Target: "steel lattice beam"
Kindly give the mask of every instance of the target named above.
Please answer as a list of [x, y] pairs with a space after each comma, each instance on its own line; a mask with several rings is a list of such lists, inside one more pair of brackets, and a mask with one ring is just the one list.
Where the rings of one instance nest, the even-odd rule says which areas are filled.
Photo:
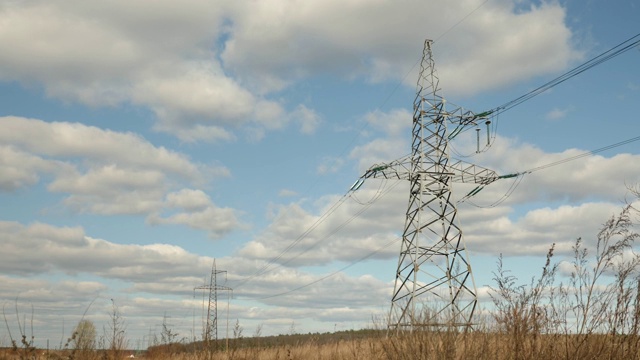
[[358, 189], [367, 178], [397, 179], [410, 181], [410, 192], [388, 323], [391, 330], [443, 327], [470, 327], [477, 302], [476, 289], [461, 230], [458, 224], [456, 203], [452, 200], [451, 183], [474, 183], [483, 186], [502, 178], [493, 171], [479, 166], [456, 160], [452, 161], [449, 155], [449, 141], [468, 126], [475, 126], [480, 116], [460, 108], [447, 109], [446, 102], [438, 94], [438, 79], [435, 73], [431, 49], [431, 40], [425, 42], [414, 107], [412, 134], [411, 155], [385, 164], [374, 165], [353, 185], [352, 190]]

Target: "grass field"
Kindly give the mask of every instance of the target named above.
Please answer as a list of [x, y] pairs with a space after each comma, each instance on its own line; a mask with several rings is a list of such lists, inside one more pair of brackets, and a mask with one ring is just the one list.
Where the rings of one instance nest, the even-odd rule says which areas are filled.
[[[532, 334], [515, 338], [516, 334], [481, 332], [458, 333], [454, 332], [425, 332], [419, 331], [410, 334], [387, 336], [369, 333], [367, 337], [352, 339], [341, 338], [329, 334], [306, 338], [303, 342], [290, 344], [260, 345], [259, 339], [244, 339], [233, 341], [229, 348], [190, 350], [184, 347], [164, 346], [135, 356], [139, 358], [156, 359], [198, 360], [249, 359], [255, 360], [298, 359], [435, 359], [595, 359], [640, 359], [640, 336], [614, 335], [571, 336], [567, 335], [540, 335]], [[27, 354], [16, 352], [11, 349], [0, 350], [0, 359], [124, 359], [133, 353], [126, 351], [112, 353], [108, 351], [77, 352], [73, 354], [69, 351], [37, 351]]]
[[[388, 333], [383, 325], [375, 329], [334, 333], [245, 338], [238, 334], [227, 342], [186, 344], [167, 341], [135, 356], [150, 359], [206, 360], [239, 359], [265, 360], [276, 359], [473, 359], [517, 360], [534, 359], [564, 359], [568, 360], [589, 359], [640, 359], [640, 255], [634, 252], [634, 242], [638, 237], [633, 220], [638, 212], [629, 204], [617, 215], [606, 221], [597, 235], [594, 248], [588, 250], [581, 239], [575, 240], [569, 276], [558, 277], [559, 264], [554, 261], [554, 246], [550, 248], [540, 274], [526, 284], [520, 284], [502, 264], [502, 257], [498, 258], [491, 295], [492, 305], [490, 310], [478, 312], [473, 330], [445, 326], [433, 329]], [[121, 319], [115, 303], [110, 325], [101, 346], [96, 346], [94, 325], [76, 328], [92, 329], [92, 339], [88, 339], [76, 330], [62, 350], [45, 351], [32, 347], [33, 340], [21, 333], [21, 338], [11, 340], [11, 346], [0, 350], [0, 360], [27, 359], [124, 359], [134, 353], [125, 350], [126, 341], [119, 330]], [[171, 330], [166, 328], [167, 335], [162, 339], [172, 339]], [[449, 319], [439, 319], [439, 323], [446, 324]]]

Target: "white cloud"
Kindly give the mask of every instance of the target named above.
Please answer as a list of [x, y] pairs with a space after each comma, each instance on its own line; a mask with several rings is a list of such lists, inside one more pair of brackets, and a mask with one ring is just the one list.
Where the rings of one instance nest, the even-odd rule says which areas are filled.
[[281, 197], [293, 197], [298, 195], [298, 193], [292, 190], [288, 189], [283, 189], [279, 191], [278, 196]]
[[[599, 225], [620, 208], [627, 192], [625, 184], [637, 183], [640, 170], [638, 155], [619, 154], [609, 158], [592, 155], [528, 174], [524, 178], [502, 179], [486, 187], [466, 203], [459, 205], [459, 215], [467, 241], [475, 252], [491, 254], [503, 253], [516, 255], [537, 254], [544, 255], [551, 243], [556, 242], [558, 254], [568, 253], [575, 238], [593, 236], [599, 229]], [[362, 187], [343, 200], [338, 196], [326, 196], [311, 204], [302, 200], [276, 209], [270, 226], [241, 249], [239, 254], [293, 267], [328, 264], [338, 261], [354, 261], [380, 248], [375, 258], [388, 259], [397, 258], [397, 246], [383, 247], [401, 235], [408, 198], [408, 181], [367, 179]], [[498, 136], [491, 150], [473, 158], [473, 162], [497, 171], [501, 175], [529, 170], [584, 154], [583, 150], [571, 149], [556, 153], [549, 153], [529, 144]], [[381, 131], [384, 135], [354, 148], [349, 157], [357, 161], [362, 172], [376, 163], [388, 162], [402, 155], [399, 149], [409, 148], [398, 144], [407, 144], [400, 122], [407, 123], [408, 114], [402, 111], [391, 111], [387, 113], [372, 113], [366, 117], [373, 130]], [[477, 185], [453, 185], [454, 200], [460, 199]], [[536, 203], [546, 201], [548, 208], [537, 209]], [[460, 148], [463, 153], [470, 149]]]
[[[0, 135], [0, 141], [8, 145], [0, 147], [0, 163], [3, 169], [0, 181], [3, 190], [13, 190], [37, 183], [42, 173], [54, 176], [46, 188], [51, 192], [67, 194], [62, 203], [77, 212], [108, 215], [123, 214], [144, 214], [150, 224], [180, 224], [207, 231], [212, 238], [217, 238], [241, 226], [234, 209], [216, 207], [202, 190], [184, 188], [175, 192], [182, 185], [206, 185], [205, 178], [213, 179], [230, 175], [228, 169], [221, 166], [209, 166], [195, 163], [183, 154], [153, 145], [137, 135], [106, 130], [77, 123], [56, 122], [48, 123], [40, 120], [15, 117], [1, 117], [4, 130]], [[169, 212], [164, 218], [158, 214]]]
[[[60, 227], [39, 223], [27, 225], [9, 221], [0, 221], [0, 240], [4, 246], [0, 257], [0, 299], [16, 299], [19, 312], [24, 312], [24, 302], [34, 306], [37, 321], [50, 332], [59, 336], [60, 327], [59, 318], [63, 313], [67, 319], [75, 319], [90, 307], [87, 317], [99, 324], [107, 319], [110, 297], [118, 305], [128, 323], [128, 332], [141, 336], [148, 332], [149, 326], [144, 324], [152, 317], [152, 328], [165, 313], [171, 316], [171, 322], [184, 331], [191, 329], [191, 314], [202, 306], [202, 301], [194, 298], [194, 288], [203, 284], [202, 276], [210, 272], [212, 258], [197, 255], [178, 246], [166, 244], [133, 245], [119, 244], [87, 236], [81, 227]], [[354, 276], [339, 273], [323, 280], [326, 274], [314, 274], [294, 269], [281, 268], [262, 274], [242, 285], [238, 284], [267, 263], [251, 258], [226, 257], [216, 259], [217, 269], [228, 270], [230, 282], [224, 284], [233, 287], [235, 297], [257, 299], [268, 297], [254, 304], [262, 304], [258, 313], [233, 300], [231, 310], [231, 317], [266, 322], [273, 316], [298, 320], [305, 318], [332, 323], [343, 321], [347, 317], [367, 322], [370, 314], [386, 304], [391, 290], [389, 284], [368, 275]], [[285, 296], [273, 296], [313, 282], [317, 283]], [[59, 277], [66, 273], [64, 280], [45, 280], [47, 275]], [[269, 326], [268, 334], [277, 331]], [[53, 308], [56, 316], [49, 316]]]
[[151, 224], [155, 225], [162, 224], [183, 224], [195, 229], [206, 230], [211, 238], [219, 238], [231, 231], [245, 225], [240, 224], [235, 210], [230, 208], [221, 208], [212, 203], [208, 195], [200, 190], [187, 189], [183, 189], [177, 192], [167, 194], [164, 207], [168, 212], [177, 208], [179, 212], [170, 214], [165, 216], [159, 213], [153, 213], [147, 217], [147, 221]]
[[41, 120], [10, 116], [0, 118], [4, 130], [0, 136], [0, 140], [4, 142], [33, 153], [52, 157], [77, 158], [93, 160], [104, 164], [113, 162], [131, 167], [148, 168], [155, 168], [192, 181], [203, 181], [201, 170], [185, 156], [162, 147], [156, 147], [136, 134], [111, 131], [78, 123], [62, 122], [55, 122], [49, 123]]
[[544, 116], [550, 120], [557, 120], [566, 117], [568, 113], [573, 109], [569, 108], [561, 109], [557, 108], [554, 108]]
[[182, 208], [182, 209], [195, 211], [204, 209], [211, 205], [211, 201], [208, 195], [200, 190], [187, 189], [183, 189], [178, 192], [168, 194], [166, 199], [166, 203], [168, 207], [175, 208]]
[[[473, 158], [474, 162], [495, 170], [500, 174], [506, 174], [536, 170], [525, 176], [520, 187], [526, 186], [526, 190], [514, 192], [507, 203], [513, 205], [533, 201], [560, 201], [579, 202], [593, 200], [604, 200], [614, 202], [622, 201], [627, 191], [625, 185], [637, 183], [640, 169], [638, 162], [639, 155], [621, 153], [608, 158], [598, 155], [588, 155], [588, 150], [576, 149], [568, 149], [561, 152], [548, 153], [537, 147], [526, 143], [519, 143], [512, 139], [498, 137], [489, 151]], [[513, 180], [506, 179], [484, 190], [482, 194], [491, 193], [496, 199], [505, 193]], [[556, 166], [546, 167], [551, 164]], [[572, 161], [565, 161], [574, 158]]]
[[[149, 107], [157, 116], [156, 130], [174, 134], [184, 141], [228, 141], [235, 137], [232, 132], [244, 126], [256, 126], [268, 129], [280, 128], [288, 115], [279, 103], [268, 99], [240, 84], [225, 70], [217, 59], [216, 49], [228, 17], [228, 2], [209, 3], [205, 1], [193, 0], [178, 6], [170, 1], [131, 3], [125, 2], [97, 1], [90, 4], [80, 1], [57, 3], [39, 1], [7, 4], [1, 11], [4, 20], [0, 27], [0, 46], [13, 50], [0, 54], [0, 80], [42, 84], [49, 96], [96, 106], [111, 106], [128, 103]], [[307, 133], [314, 119], [307, 117], [300, 128]]]
[[410, 131], [412, 123], [412, 114], [404, 109], [393, 109], [388, 112], [376, 111], [365, 114], [364, 118], [367, 124], [371, 126], [372, 128], [385, 133], [389, 137], [393, 139], [399, 139], [404, 138]]
[[90, 169], [86, 173], [82, 174], [75, 171], [69, 172], [61, 175], [48, 186], [49, 191], [71, 194], [65, 198], [64, 203], [75, 211], [109, 215], [118, 214], [146, 214], [162, 205], [158, 199], [162, 197], [164, 190], [165, 175], [157, 170], [140, 170], [119, 168], [113, 164]]
[[[150, 104], [160, 119], [157, 129], [169, 131], [178, 128], [180, 124], [186, 122], [186, 126], [190, 122], [201, 125], [218, 125], [222, 126], [237, 125], [250, 121], [258, 99], [232, 79], [224, 75], [223, 70], [215, 63], [184, 63], [177, 69], [173, 69], [177, 64], [162, 64], [172, 69], [164, 71], [157, 71], [161, 74], [151, 74], [137, 84], [132, 95], [135, 103]], [[205, 121], [214, 117], [217, 121]]]
[[0, 173], [0, 191], [13, 191], [23, 187], [35, 184], [39, 181], [41, 173], [63, 173], [72, 169], [72, 167], [60, 161], [50, 161], [9, 146], [4, 145], [0, 147], [0, 169], [3, 169]]
[[298, 203], [281, 207], [271, 224], [264, 232], [245, 245], [238, 254], [243, 256], [267, 260], [275, 259], [276, 263], [295, 267], [324, 264], [336, 261], [351, 261], [362, 257], [376, 250], [380, 251], [372, 258], [388, 258], [394, 254], [396, 246], [391, 246], [398, 238], [398, 232], [402, 225], [404, 211], [392, 211], [406, 205], [406, 197], [394, 192], [385, 198], [385, 204], [379, 202], [372, 206], [367, 202], [380, 196], [380, 188], [375, 185], [363, 187], [356, 196], [363, 202], [331, 196], [321, 199], [308, 210], [303, 209]]
[[178, 213], [163, 217], [153, 214], [146, 219], [151, 224], [179, 224], [186, 225], [192, 228], [208, 231], [210, 237], [215, 239], [221, 237], [231, 231], [238, 228], [239, 224], [233, 209], [216, 207], [212, 205], [201, 211]]
[[303, 134], [312, 134], [316, 130], [319, 125], [321, 121], [320, 116], [313, 110], [303, 105], [299, 105], [291, 114], [290, 116], [293, 122], [299, 124], [300, 130]]
[[[122, 245], [86, 236], [82, 227], [60, 227], [39, 223], [25, 225], [15, 222], [1, 221], [0, 226], [0, 238], [4, 244], [0, 264], [3, 273], [19, 275], [36, 275], [50, 272], [54, 273], [59, 272], [70, 274], [89, 273], [106, 278], [131, 281], [162, 282], [164, 278], [182, 277], [186, 275], [192, 276], [207, 272], [210, 266], [210, 259], [198, 256], [176, 246], [164, 244], [138, 245]], [[171, 264], [170, 269], [165, 265]]]
[[395, 109], [388, 112], [384, 112], [378, 111], [366, 114], [364, 118], [368, 126], [368, 130], [363, 132], [368, 135], [372, 131], [384, 133], [384, 136], [377, 137], [365, 144], [354, 147], [350, 153], [349, 158], [358, 160], [358, 168], [361, 174], [368, 169], [377, 164], [390, 162], [408, 154], [410, 150], [408, 134], [411, 132], [410, 127], [412, 123], [412, 114], [405, 110], [401, 109]]
[[340, 158], [328, 157], [324, 157], [321, 161], [317, 167], [316, 172], [320, 175], [324, 175], [329, 174], [336, 173], [342, 169], [345, 164], [345, 160]]
[[[434, 37], [444, 33], [479, 5], [472, 1], [455, 3], [438, 0], [429, 1], [407, 0], [403, 6], [390, 2], [332, 1], [312, 1], [302, 4], [288, 0], [268, 0], [257, 4], [229, 1], [212, 3], [202, 0], [193, 0], [177, 5], [169, 1], [131, 3], [122, 1], [16, 2], [5, 4], [1, 11], [0, 47], [11, 50], [0, 53], [0, 80], [42, 85], [49, 96], [96, 106], [127, 104], [146, 106], [157, 115], [155, 129], [175, 135], [184, 141], [231, 141], [238, 131], [256, 141], [266, 132], [296, 123], [302, 133], [312, 133], [319, 124], [318, 114], [302, 105], [290, 104], [291, 110], [269, 96], [304, 77], [327, 73], [345, 77], [381, 81], [406, 79], [413, 86], [414, 75], [404, 76], [419, 58], [424, 35]], [[447, 94], [469, 94], [562, 69], [581, 55], [571, 45], [571, 32], [564, 23], [564, 10], [558, 3], [545, 3], [537, 7], [516, 10], [512, 1], [486, 3], [446, 35], [446, 41], [437, 42], [435, 48], [436, 63]]]
[[[236, 136], [232, 133], [224, 129], [223, 127], [215, 126], [196, 125], [189, 128], [180, 128], [174, 129], [177, 137], [181, 140], [188, 143], [192, 143], [200, 141], [210, 141], [215, 142], [219, 140], [222, 141], [232, 141], [236, 140]], [[165, 128], [168, 132], [173, 127], [169, 126]]]
[[[294, 5], [286, 1], [273, 0], [254, 4], [236, 3], [233, 10], [234, 26], [229, 29], [230, 35], [222, 55], [225, 64], [241, 76], [245, 82], [255, 84], [265, 91], [277, 90], [302, 77], [316, 73], [336, 73], [345, 76], [364, 76], [374, 81], [412, 79], [417, 76], [404, 76], [419, 58], [425, 34], [433, 39], [449, 30], [445, 41], [437, 42], [434, 48], [437, 68], [448, 94], [469, 94], [515, 82], [533, 76], [561, 70], [581, 55], [572, 49], [571, 32], [564, 24], [565, 10], [558, 3], [545, 3], [538, 7], [517, 11], [512, 1], [490, 2], [481, 7], [462, 23], [451, 29], [460, 19], [478, 7], [477, 2], [407, 1], [401, 6], [395, 3], [380, 1], [366, 3], [359, 1], [317, 1]], [[257, 52], [262, 56], [251, 56]], [[412, 87], [413, 80], [407, 80]]]
[[[447, 41], [456, 43], [456, 47], [442, 49], [445, 54], [435, 59], [442, 84], [446, 84], [445, 90], [455, 93], [472, 94], [482, 88], [487, 89], [495, 88], [534, 76], [556, 72], [565, 68], [572, 62], [582, 57], [581, 52], [573, 49], [571, 30], [564, 24], [565, 10], [557, 3], [546, 2], [537, 7], [533, 6], [527, 11], [516, 11], [512, 1], [488, 3], [464, 23], [465, 32], [458, 31], [448, 36]], [[481, 81], [483, 85], [475, 85]]]
[[565, 205], [553, 208], [548, 207], [529, 211], [524, 215], [513, 220], [509, 217], [504, 215], [492, 216], [490, 212], [485, 214], [484, 218], [476, 221], [469, 221], [464, 211], [460, 213], [461, 220], [465, 227], [466, 240], [470, 248], [477, 253], [516, 255], [536, 255], [543, 256], [552, 244], [556, 243], [556, 254], [567, 255], [571, 253], [571, 247], [578, 237], [582, 237], [591, 245], [601, 225], [610, 217], [620, 210], [621, 206], [609, 203], [587, 203], [578, 206]]
[[[77, 310], [79, 305], [84, 306], [88, 305], [90, 300], [99, 294], [108, 291], [108, 287], [100, 282], [90, 281], [74, 281], [70, 280], [50, 281], [41, 279], [25, 277], [16, 277], [5, 275], [0, 275], [0, 299], [16, 299], [20, 302], [24, 301], [42, 303], [49, 309], [53, 307], [57, 308], [58, 313], [67, 310]], [[39, 322], [43, 320], [39, 318], [35, 320]], [[77, 313], [73, 315], [82, 315]]]

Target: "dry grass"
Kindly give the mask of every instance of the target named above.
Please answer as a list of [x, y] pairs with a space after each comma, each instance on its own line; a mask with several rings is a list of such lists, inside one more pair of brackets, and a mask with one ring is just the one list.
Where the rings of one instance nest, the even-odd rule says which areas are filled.
[[[557, 280], [558, 264], [554, 262], [554, 245], [549, 250], [541, 274], [526, 284], [518, 284], [518, 280], [503, 268], [502, 257], [498, 259], [492, 292], [493, 307], [473, 330], [466, 332], [455, 329], [423, 330], [387, 334], [386, 330], [366, 330], [350, 333], [346, 337], [339, 334], [311, 335], [293, 335], [277, 341], [272, 338], [241, 338], [241, 330], [228, 346], [217, 343], [209, 350], [200, 344], [168, 344], [151, 348], [141, 357], [160, 360], [224, 360], [329, 359], [450, 360], [464, 359], [521, 360], [546, 359], [550, 360], [607, 359], [640, 360], [640, 255], [633, 253], [633, 243], [639, 236], [634, 230], [631, 216], [636, 210], [628, 204], [618, 215], [607, 220], [595, 239], [594, 249], [588, 251], [580, 238], [574, 242], [570, 276], [563, 278], [566, 283]], [[0, 360], [29, 359], [67, 359], [90, 360], [124, 359], [129, 353], [121, 351], [124, 342], [109, 341], [105, 351], [74, 347], [54, 352], [44, 352], [33, 347], [33, 337], [25, 335], [26, 324], [22, 324], [19, 339], [11, 338], [11, 347], [0, 350]], [[112, 340], [120, 340], [116, 335], [121, 333], [122, 321], [115, 305], [112, 317]], [[68, 344], [82, 343], [71, 337]]]
[[[287, 360], [302, 359], [309, 360], [404, 359], [408, 360], [477, 359], [507, 360], [516, 359], [594, 359], [640, 359], [638, 348], [639, 340], [637, 336], [633, 339], [623, 336], [599, 335], [593, 336], [583, 343], [579, 336], [553, 335], [530, 336], [520, 348], [513, 345], [510, 334], [477, 331], [468, 333], [442, 332], [419, 332], [380, 338], [376, 337], [350, 340], [339, 340], [327, 343], [319, 343], [312, 340], [308, 342], [295, 345], [282, 345], [267, 347], [232, 348], [227, 351], [201, 351], [190, 353], [157, 352], [142, 357], [149, 359], [166, 360]], [[29, 359], [67, 359], [69, 353], [52, 351], [48, 354], [40, 351], [30, 354]], [[94, 353], [76, 354], [76, 359], [94, 360], [107, 358], [102, 353]], [[7, 360], [22, 358], [10, 349], [0, 350], [0, 359]], [[128, 357], [124, 352], [119, 358], [124, 359]]]
[[559, 264], [554, 263], [554, 245], [549, 249], [541, 274], [526, 284], [522, 284], [504, 268], [500, 256], [494, 276], [495, 286], [492, 290], [493, 310], [470, 332], [458, 331], [454, 328], [431, 331], [403, 332], [380, 336], [386, 332], [371, 332], [369, 337], [348, 340], [312, 338], [296, 344], [265, 346], [236, 340], [229, 349], [212, 352], [203, 351], [177, 354], [159, 351], [148, 354], [150, 358], [159, 359], [209, 360], [253, 359], [257, 360], [286, 359], [351, 359], [430, 360], [455, 359], [530, 360], [537, 359], [562, 360], [587, 359], [640, 359], [640, 256], [633, 252], [633, 244], [639, 235], [634, 231], [631, 215], [636, 210], [628, 204], [618, 215], [607, 220], [595, 239], [595, 246], [591, 253], [579, 238], [574, 244], [571, 275], [562, 282], [556, 278]]
[[637, 335], [633, 340], [623, 336], [615, 337], [608, 335], [594, 335], [585, 342], [578, 336], [560, 335], [529, 335], [521, 346], [513, 346], [511, 334], [487, 332], [458, 333], [454, 332], [425, 332], [419, 331], [414, 333], [387, 337], [337, 341], [333, 343], [318, 344], [312, 341], [296, 345], [281, 345], [267, 348], [262, 347], [222, 350], [215, 352], [200, 351], [196, 353], [157, 353], [150, 358], [156, 359], [199, 360], [279, 360], [307, 359], [311, 360], [402, 359], [410, 360], [475, 359], [509, 360], [516, 359], [632, 359], [640, 359]]

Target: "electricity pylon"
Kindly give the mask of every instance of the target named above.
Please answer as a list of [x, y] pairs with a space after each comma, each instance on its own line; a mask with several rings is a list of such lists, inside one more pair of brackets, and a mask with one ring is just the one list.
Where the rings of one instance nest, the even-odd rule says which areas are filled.
[[452, 199], [451, 183], [456, 182], [478, 184], [467, 196], [475, 195], [484, 186], [500, 178], [494, 171], [456, 160], [452, 161], [449, 154], [449, 141], [469, 126], [475, 126], [481, 121], [486, 122], [485, 114], [475, 114], [460, 108], [446, 108], [446, 102], [438, 93], [439, 89], [431, 49], [432, 40], [425, 40], [424, 48], [414, 104], [411, 155], [385, 164], [374, 165], [353, 185], [352, 190], [358, 189], [367, 178], [401, 179], [410, 181], [409, 199], [388, 322], [389, 330], [450, 327], [469, 329], [472, 325], [472, 318], [477, 302], [476, 289], [461, 230], [458, 224], [456, 203]]
[[216, 264], [215, 259], [213, 261], [210, 281], [209, 285], [204, 285], [194, 288], [194, 290], [209, 290], [209, 294], [206, 325], [203, 336], [203, 340], [208, 344], [210, 340], [218, 340], [217, 305], [217, 294], [218, 290], [229, 291], [233, 290], [225, 286], [221, 286], [217, 284], [217, 275], [219, 274], [226, 273], [226, 271], [216, 269]]

